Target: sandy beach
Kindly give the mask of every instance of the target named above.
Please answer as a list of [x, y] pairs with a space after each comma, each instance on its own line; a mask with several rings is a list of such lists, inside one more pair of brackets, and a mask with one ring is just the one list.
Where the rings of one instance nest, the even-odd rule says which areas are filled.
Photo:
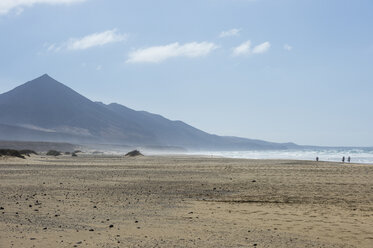
[[0, 247], [144, 247], [364, 247], [369, 248], [373, 246], [373, 165], [303, 161], [226, 159], [222, 158], [150, 156], [131, 158], [115, 156], [81, 155], [77, 157], [64, 156], [56, 157], [31, 156], [26, 159], [10, 158], [0, 158]]

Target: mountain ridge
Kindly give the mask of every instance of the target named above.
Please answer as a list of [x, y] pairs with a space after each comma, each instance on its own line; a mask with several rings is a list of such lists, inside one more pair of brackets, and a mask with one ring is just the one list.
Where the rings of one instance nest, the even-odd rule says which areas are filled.
[[205, 149], [214, 150], [286, 149], [298, 145], [291, 143], [277, 143], [251, 139], [210, 134], [178, 120], [172, 121], [162, 116], [144, 111], [137, 111], [116, 103], [107, 104], [92, 101], [46, 74], [27, 82], [7, 92], [0, 95], [0, 139], [17, 140], [23, 136], [25, 140], [38, 141], [56, 141], [82, 143], [105, 143], [137, 146], [141, 145], [152, 146], [174, 146], [197, 150]]

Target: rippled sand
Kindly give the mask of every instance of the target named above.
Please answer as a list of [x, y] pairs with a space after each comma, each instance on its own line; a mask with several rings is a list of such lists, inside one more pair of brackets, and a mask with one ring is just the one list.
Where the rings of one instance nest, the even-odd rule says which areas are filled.
[[373, 165], [367, 165], [298, 161], [264, 160], [242, 160], [200, 157], [144, 157], [130, 158], [107, 156], [80, 156], [76, 158], [65, 156], [54, 158], [34, 156], [26, 159], [0, 158], [0, 247], [171, 247], [369, 247], [373, 247]]

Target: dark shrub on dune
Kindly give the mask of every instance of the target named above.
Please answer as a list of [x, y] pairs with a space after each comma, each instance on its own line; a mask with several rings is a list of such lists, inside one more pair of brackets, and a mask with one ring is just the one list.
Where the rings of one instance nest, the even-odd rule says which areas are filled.
[[72, 157], [77, 157], [77, 155], [74, 151], [74, 153], [72, 153]]
[[54, 150], [49, 150], [46, 155], [51, 156], [60, 156], [61, 154], [61, 152]]
[[24, 150], [20, 150], [19, 152], [21, 155], [25, 155], [30, 156], [31, 154], [38, 155], [35, 151], [31, 150], [26, 150], [28, 149]]
[[143, 156], [143, 155], [140, 151], [136, 150], [134, 150], [129, 152], [124, 156], [129, 157]]
[[0, 156], [8, 156], [21, 158], [25, 159], [25, 158], [19, 151], [10, 149], [0, 149]]

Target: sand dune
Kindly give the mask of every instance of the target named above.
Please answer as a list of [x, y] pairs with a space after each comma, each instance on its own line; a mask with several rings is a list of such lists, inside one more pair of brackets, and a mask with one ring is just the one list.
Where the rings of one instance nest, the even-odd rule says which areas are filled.
[[130, 158], [92, 155], [73, 158], [66, 156], [54, 158], [35, 156], [26, 159], [0, 158], [0, 247], [368, 247], [373, 247], [373, 166], [367, 165], [299, 161], [259, 160], [245, 160], [201, 157], [144, 157]]

